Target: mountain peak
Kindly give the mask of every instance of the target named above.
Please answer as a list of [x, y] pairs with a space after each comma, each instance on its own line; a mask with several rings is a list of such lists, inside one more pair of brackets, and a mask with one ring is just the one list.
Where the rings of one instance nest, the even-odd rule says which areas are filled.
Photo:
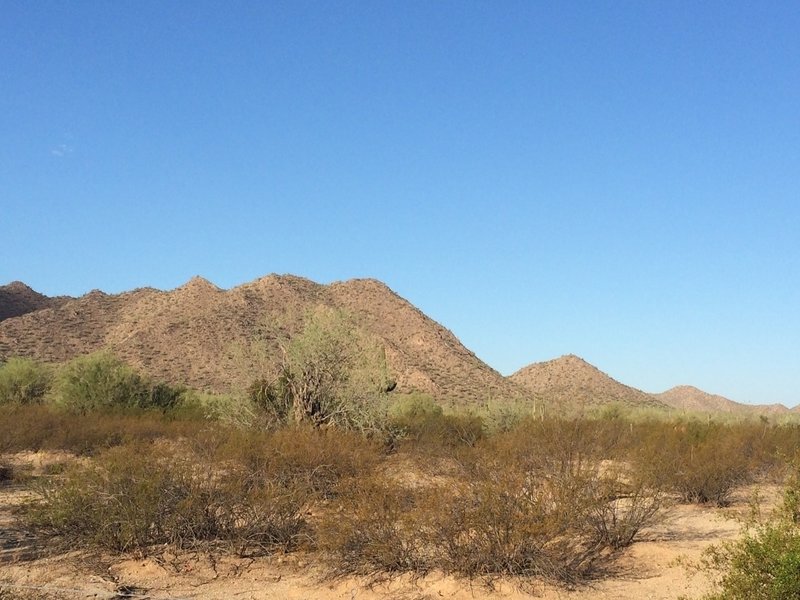
[[18, 280], [16, 280], [0, 287], [0, 290], [6, 290], [6, 291], [19, 293], [20, 292], [32, 292], [41, 295], [32, 288], [23, 282]]
[[581, 357], [575, 354], [570, 353], [562, 356], [550, 362], [555, 362], [559, 361], [562, 362], [575, 364], [592, 367], [593, 369], [597, 369], [597, 368]]
[[611, 403], [620, 403], [630, 406], [648, 406], [665, 408], [664, 403], [647, 393], [620, 383], [596, 367], [577, 355], [568, 354], [555, 359], [528, 365], [510, 376], [511, 380], [524, 387], [537, 396], [557, 405], [578, 407], [595, 406]]
[[185, 283], [177, 288], [176, 291], [207, 292], [221, 291], [220, 288], [208, 280], [199, 275], [195, 275]]
[[43, 309], [62, 304], [67, 298], [50, 298], [36, 291], [26, 284], [20, 281], [13, 281], [8, 284], [0, 286], [0, 321], [11, 318], [20, 316]]

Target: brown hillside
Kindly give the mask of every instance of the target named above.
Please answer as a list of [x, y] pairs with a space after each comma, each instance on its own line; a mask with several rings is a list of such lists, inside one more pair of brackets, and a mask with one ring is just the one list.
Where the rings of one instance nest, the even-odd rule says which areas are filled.
[[710, 394], [692, 386], [682, 385], [670, 389], [665, 392], [655, 395], [664, 403], [678, 410], [708, 412], [738, 412], [746, 409], [747, 407], [722, 396]]
[[776, 415], [788, 413], [789, 409], [780, 404], [766, 405], [752, 405], [739, 403], [719, 395], [710, 394], [692, 386], [682, 385], [654, 396], [666, 404], [678, 410], [704, 412], [715, 412], [759, 414], [769, 414]]
[[325, 291], [331, 304], [357, 315], [361, 324], [368, 330], [386, 342], [387, 360], [398, 368], [403, 386], [428, 392], [439, 398], [447, 398], [456, 404], [484, 403], [496, 399], [522, 398], [529, 395], [481, 361], [458, 340], [453, 333], [429, 318], [414, 306], [397, 295], [381, 282], [369, 278], [331, 284]]
[[10, 318], [21, 316], [28, 313], [60, 305], [69, 300], [67, 297], [62, 297], [50, 298], [35, 291], [20, 281], [15, 281], [0, 287], [0, 321]]
[[614, 403], [618, 403], [633, 407], [646, 407], [667, 408], [664, 404], [652, 395], [620, 383], [579, 357], [571, 354], [550, 361], [535, 363], [525, 367], [510, 376], [511, 380], [531, 391], [535, 397], [555, 406], [568, 410], [588, 408]]
[[440, 400], [462, 405], [483, 403], [492, 399], [509, 400], [527, 396], [526, 392], [483, 363], [449, 331], [432, 320], [380, 282], [373, 280], [354, 280], [324, 285], [290, 275], [271, 275], [226, 291], [197, 276], [176, 290], [164, 291], [146, 288], [111, 296], [97, 291], [61, 304], [0, 322], [0, 360], [15, 354], [58, 363], [103, 348], [109, 348], [128, 362], [162, 379], [206, 389], [225, 391], [256, 374], [243, 374], [234, 346], [244, 344], [262, 329], [278, 327], [288, 335], [297, 330], [306, 312], [320, 304], [347, 311], [365, 331], [383, 341], [388, 362], [400, 392], [417, 390], [431, 393]]

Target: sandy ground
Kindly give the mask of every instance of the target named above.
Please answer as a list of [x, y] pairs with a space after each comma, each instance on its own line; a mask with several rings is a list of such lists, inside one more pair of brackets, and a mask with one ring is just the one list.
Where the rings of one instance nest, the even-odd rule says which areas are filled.
[[[539, 583], [524, 589], [511, 580], [496, 580], [491, 588], [481, 581], [466, 581], [434, 574], [416, 580], [404, 576], [381, 582], [351, 578], [334, 581], [325, 580], [309, 555], [297, 554], [252, 560], [191, 555], [141, 558], [97, 555], [75, 552], [53, 556], [37, 547], [37, 540], [24, 531], [14, 517], [13, 508], [31, 494], [20, 486], [4, 484], [0, 488], [0, 582], [16, 585], [20, 598], [39, 598], [44, 592], [27, 588], [46, 588], [54, 592], [49, 598], [106, 598], [195, 599], [199, 600], [226, 599], [258, 600], [319, 598], [324, 600], [388, 598], [410, 600], [449, 598], [454, 599], [508, 599], [537, 597], [546, 600], [676, 600], [681, 597], [696, 598], [709, 589], [709, 581], [702, 574], [692, 574], [681, 563], [697, 559], [710, 544], [736, 537], [740, 531], [739, 522], [732, 517], [745, 514], [750, 490], [741, 490], [731, 507], [725, 509], [678, 505], [669, 509], [665, 522], [649, 530], [616, 561], [613, 573], [576, 590], [566, 590]], [[776, 490], [771, 488], [766, 496], [776, 497]]]

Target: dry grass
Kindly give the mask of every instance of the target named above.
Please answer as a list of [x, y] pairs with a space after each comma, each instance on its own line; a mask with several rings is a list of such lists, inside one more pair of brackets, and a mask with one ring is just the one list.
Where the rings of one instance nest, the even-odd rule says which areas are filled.
[[40, 500], [28, 513], [32, 525], [57, 536], [67, 547], [94, 546], [121, 552], [136, 550], [142, 552], [157, 544], [167, 544], [177, 548], [222, 547], [242, 555], [294, 549], [300, 542], [307, 526], [303, 512], [309, 494], [302, 487], [265, 479], [256, 486], [237, 472], [213, 467], [169, 444], [137, 443], [107, 450], [96, 456], [91, 462], [74, 464], [57, 479], [39, 488]]
[[[74, 417], [27, 408], [23, 413], [27, 423], [10, 444], [17, 448], [27, 442], [87, 450], [91, 456], [48, 477], [31, 520], [72, 547], [92, 546], [147, 554], [156, 545], [254, 555], [305, 549], [333, 575], [421, 575], [432, 570], [467, 578], [521, 577], [576, 585], [603, 573], [623, 548], [635, 543], [643, 529], [658, 522], [665, 497], [721, 503], [740, 482], [766, 476], [782, 460], [775, 455], [797, 448], [796, 431], [790, 428], [654, 421], [633, 423], [620, 419], [526, 420], [512, 430], [466, 442], [461, 436], [411, 437], [388, 454], [385, 446], [355, 433], [336, 429], [286, 428], [274, 431], [244, 430], [163, 419], [113, 415], [88, 415], [79, 439], [48, 438], [52, 428]], [[708, 481], [699, 475], [708, 471], [720, 474], [720, 482]], [[46, 431], [33, 435], [39, 425]]]
[[99, 449], [112, 447], [134, 440], [172, 439], [194, 435], [203, 428], [202, 422], [191, 420], [178, 420], [158, 412], [119, 414], [90, 413], [85, 415], [73, 414], [47, 406], [39, 405], [0, 405], [0, 454], [28, 450], [64, 450], [79, 454], [90, 454]]

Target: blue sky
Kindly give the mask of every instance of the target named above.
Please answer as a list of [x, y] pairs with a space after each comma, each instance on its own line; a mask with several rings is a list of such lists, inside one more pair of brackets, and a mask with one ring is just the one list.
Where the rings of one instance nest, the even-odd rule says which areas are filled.
[[201, 2], [36, 2], [0, 0], [0, 283], [21, 279], [43, 293], [78, 295], [96, 287], [113, 293], [148, 284], [170, 290], [197, 273], [227, 288], [273, 272], [298, 274], [322, 282], [365, 276], [380, 279], [455, 333], [477, 355], [503, 373], [566, 353], [576, 353], [623, 382], [653, 392], [686, 383], [745, 402], [800, 403], [800, 5], [796, 2]]

